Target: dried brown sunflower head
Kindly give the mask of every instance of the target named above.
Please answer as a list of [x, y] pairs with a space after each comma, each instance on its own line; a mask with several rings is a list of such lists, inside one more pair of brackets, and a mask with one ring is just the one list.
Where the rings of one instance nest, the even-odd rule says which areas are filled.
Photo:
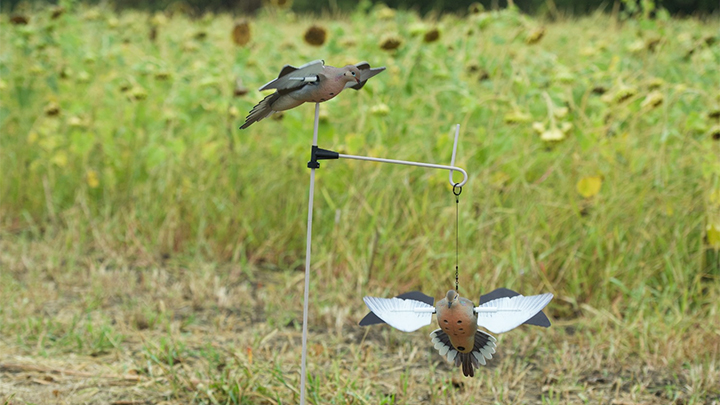
[[381, 6], [377, 8], [377, 17], [382, 20], [390, 20], [394, 19], [396, 15], [396, 11], [393, 9], [384, 5]]
[[143, 100], [147, 99], [148, 95], [148, 92], [143, 88], [139, 86], [136, 86], [131, 89], [130, 88], [130, 93], [129, 98], [136, 101]]
[[62, 79], [67, 79], [74, 75], [73, 74], [74, 72], [70, 68], [66, 66], [62, 66], [60, 69], [59, 76]]
[[381, 41], [380, 44], [381, 49], [388, 51], [397, 50], [402, 44], [402, 39], [393, 35], [384, 37]]
[[56, 19], [63, 15], [65, 11], [65, 8], [61, 6], [56, 6], [51, 9], [51, 19]]
[[235, 82], [235, 86], [233, 92], [234, 96], [237, 97], [243, 96], [249, 92], [248, 88], [243, 84], [242, 79], [238, 77]]
[[661, 42], [662, 38], [658, 36], [654, 36], [649, 38], [645, 41], [645, 46], [648, 51], [652, 52], [656, 51], [656, 50], [658, 46]]
[[344, 48], [349, 48], [357, 45], [356, 38], [346, 37], [340, 40], [340, 45]]
[[159, 81], [164, 81], [169, 80], [171, 76], [170, 72], [162, 70], [164, 71], [155, 72], [154, 78]]
[[707, 113], [707, 117], [710, 119], [720, 119], [720, 106], [716, 106], [708, 111]]
[[477, 2], [473, 2], [468, 8], [468, 11], [472, 14], [478, 14], [484, 11], [484, 7], [481, 3]]
[[29, 22], [29, 17], [28, 17], [24, 15], [16, 14], [17, 15], [13, 15], [10, 19], [10, 22], [15, 25], [27, 25]]
[[653, 90], [657, 90], [661, 88], [662, 88], [665, 83], [661, 78], [652, 78], [648, 83], [648, 89], [652, 91]]
[[720, 125], [714, 125], [710, 130], [710, 135], [712, 139], [716, 141], [720, 140]]
[[239, 46], [245, 46], [250, 42], [251, 38], [251, 34], [250, 25], [248, 21], [244, 20], [235, 24], [232, 33], [232, 39], [235, 44]]
[[654, 90], [647, 94], [646, 98], [641, 102], [641, 107], [654, 108], [660, 106], [664, 100], [664, 94], [657, 90]]
[[313, 25], [307, 29], [304, 35], [304, 39], [307, 44], [315, 46], [320, 46], [324, 44], [327, 38], [327, 32], [325, 28], [317, 25]]
[[601, 95], [605, 94], [608, 90], [604, 85], [600, 84], [597, 84], [593, 86], [592, 90], [591, 90], [593, 94]]
[[270, 3], [275, 7], [282, 9], [287, 9], [291, 7], [293, 2], [293, 0], [271, 0]]
[[60, 106], [55, 102], [50, 102], [45, 106], [44, 111], [45, 115], [48, 116], [57, 116], [61, 113]]
[[538, 43], [544, 36], [545, 32], [545, 27], [541, 26], [532, 30], [528, 35], [525, 40], [526, 43], [530, 45]]
[[436, 28], [432, 28], [425, 33], [423, 38], [424, 42], [429, 43], [431, 43], [437, 41], [440, 37], [440, 31]]

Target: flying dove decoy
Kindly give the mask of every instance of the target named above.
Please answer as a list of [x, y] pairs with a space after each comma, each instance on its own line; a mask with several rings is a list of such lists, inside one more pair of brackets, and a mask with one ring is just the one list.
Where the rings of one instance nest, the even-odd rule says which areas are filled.
[[362, 62], [340, 68], [325, 65], [323, 60], [315, 60], [297, 68], [290, 65], [285, 65], [277, 78], [260, 87], [259, 91], [275, 89], [275, 93], [268, 95], [253, 108], [246, 118], [245, 122], [240, 128], [245, 129], [255, 122], [262, 120], [274, 112], [288, 110], [307, 102], [319, 103], [332, 99], [340, 93], [345, 88], [361, 89], [369, 79], [383, 71], [386, 67], [371, 68], [369, 62]]
[[496, 340], [492, 335], [478, 329], [480, 326], [494, 333], [504, 333], [525, 323], [545, 327], [550, 326], [550, 322], [541, 311], [554, 296], [549, 293], [527, 297], [507, 289], [498, 289], [482, 297], [479, 306], [475, 307], [471, 301], [462, 297], [454, 290], [449, 290], [444, 298], [433, 307], [433, 298], [416, 291], [388, 299], [365, 296], [364, 301], [371, 312], [359, 324], [363, 326], [384, 322], [397, 329], [407, 332], [414, 331], [432, 322], [432, 313], [436, 314], [439, 328], [431, 333], [432, 342], [441, 355], [457, 366], [461, 366], [464, 375], [474, 377], [474, 369], [486, 364], [495, 352]]

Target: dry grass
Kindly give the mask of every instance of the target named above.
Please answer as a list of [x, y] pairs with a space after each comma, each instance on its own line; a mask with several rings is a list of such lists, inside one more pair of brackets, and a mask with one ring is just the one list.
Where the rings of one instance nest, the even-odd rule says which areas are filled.
[[[0, 393], [12, 403], [112, 403], [116, 404], [225, 403], [269, 404], [297, 402], [299, 365], [302, 273], [266, 270], [249, 275], [238, 266], [205, 264], [191, 271], [171, 264], [161, 267], [99, 263], [98, 257], [88, 256], [70, 273], [58, 259], [63, 254], [52, 241], [18, 244], [4, 233], [0, 245], [4, 281], [16, 284], [12, 298], [4, 297], [4, 333], [0, 341]], [[312, 403], [372, 404], [377, 403], [437, 404], [484, 403], [717, 403], [720, 399], [718, 313], [701, 320], [685, 319], [669, 314], [665, 321], [620, 319], [610, 311], [584, 307], [580, 316], [571, 320], [555, 320], [552, 329], [523, 328], [500, 337], [498, 352], [489, 366], [473, 379], [466, 379], [437, 355], [426, 336], [431, 327], [409, 335], [383, 327], [360, 328], [357, 323], [366, 312], [359, 299], [345, 299], [340, 291], [315, 291], [311, 306], [309, 390]]]

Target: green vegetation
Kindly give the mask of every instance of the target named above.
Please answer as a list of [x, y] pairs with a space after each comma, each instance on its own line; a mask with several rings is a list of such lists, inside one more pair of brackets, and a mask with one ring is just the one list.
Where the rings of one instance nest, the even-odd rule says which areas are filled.
[[[712, 403], [720, 400], [718, 253], [720, 245], [720, 22], [670, 19], [616, 21], [604, 15], [546, 23], [509, 11], [424, 20], [411, 13], [379, 8], [316, 21], [281, 10], [267, 10], [251, 21], [249, 42], [240, 29], [232, 41], [233, 21], [227, 14], [192, 20], [183, 16], [127, 12], [117, 15], [98, 8], [41, 9], [22, 15], [28, 23], [0, 14], [0, 334], [0, 401], [15, 403], [146, 401], [150, 403], [291, 404], [297, 401], [307, 184], [313, 108], [309, 104], [239, 131], [244, 115], [263, 95], [253, 90], [274, 77], [285, 62], [297, 65], [319, 58], [334, 66], [365, 60], [388, 69], [359, 92], [349, 91], [322, 106], [320, 146], [347, 153], [442, 163], [450, 162], [452, 124], [462, 124], [458, 163], [471, 174], [460, 200], [460, 289], [470, 297], [504, 286], [529, 294], [550, 291], [557, 296], [547, 309], [555, 324], [550, 330], [521, 328], [500, 339], [497, 357], [477, 379], [464, 379], [432, 350], [425, 330], [414, 334], [356, 325], [366, 311], [362, 295], [388, 296], [415, 289], [440, 297], [454, 283], [454, 201], [445, 172], [353, 161], [324, 162], [317, 176], [310, 336], [310, 397], [315, 404], [440, 403]], [[315, 23], [327, 31], [327, 41], [319, 48], [303, 42], [304, 31]]]

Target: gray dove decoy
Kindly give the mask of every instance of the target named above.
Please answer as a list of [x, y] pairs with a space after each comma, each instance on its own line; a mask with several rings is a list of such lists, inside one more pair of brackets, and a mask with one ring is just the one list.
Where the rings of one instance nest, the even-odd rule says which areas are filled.
[[340, 93], [345, 88], [361, 89], [369, 79], [383, 71], [386, 67], [371, 68], [369, 62], [362, 62], [340, 68], [325, 65], [323, 60], [315, 60], [297, 68], [290, 65], [284, 66], [277, 79], [272, 80], [260, 88], [259, 91], [275, 89], [275, 93], [268, 95], [251, 110], [244, 123], [240, 128], [244, 129], [256, 122], [265, 118], [274, 112], [288, 110], [307, 102], [319, 103], [332, 99]]
[[482, 297], [479, 306], [475, 307], [471, 301], [465, 298], [461, 298], [455, 290], [449, 290], [444, 298], [433, 307], [433, 299], [419, 292], [413, 292], [389, 299], [364, 296], [364, 301], [372, 313], [359, 322], [361, 326], [384, 322], [395, 328], [407, 332], [411, 332], [431, 323], [433, 312], [437, 315], [438, 328], [430, 334], [432, 342], [441, 355], [457, 366], [461, 366], [463, 374], [470, 377], [474, 377], [474, 369], [486, 364], [495, 352], [497, 338], [477, 328], [483, 327], [494, 333], [504, 333], [526, 323], [546, 327], [551, 325], [541, 310], [554, 298], [550, 293], [526, 297], [507, 289], [498, 289]]

